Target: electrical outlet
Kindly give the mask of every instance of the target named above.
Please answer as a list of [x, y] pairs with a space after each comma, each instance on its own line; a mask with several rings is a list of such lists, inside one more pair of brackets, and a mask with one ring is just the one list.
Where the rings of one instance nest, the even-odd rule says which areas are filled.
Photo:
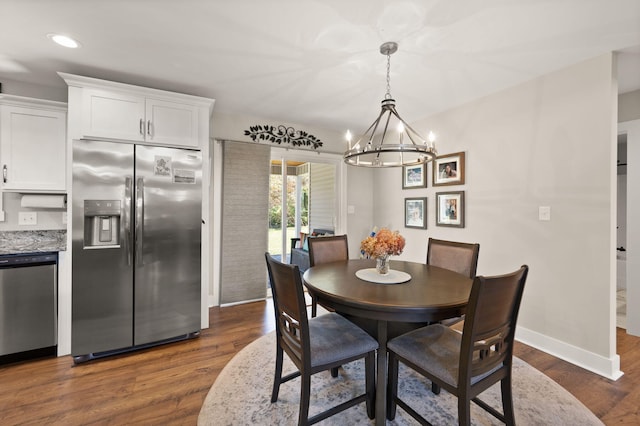
[[18, 219], [18, 224], [21, 225], [36, 225], [37, 223], [37, 212], [19, 212]]

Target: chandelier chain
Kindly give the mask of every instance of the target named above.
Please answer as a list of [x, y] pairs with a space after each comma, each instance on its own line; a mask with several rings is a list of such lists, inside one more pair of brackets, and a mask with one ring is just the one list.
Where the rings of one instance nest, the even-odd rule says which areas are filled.
[[387, 51], [387, 59], [386, 80], [386, 90], [385, 99], [392, 99], [392, 97], [390, 91], [390, 58], [391, 54]]

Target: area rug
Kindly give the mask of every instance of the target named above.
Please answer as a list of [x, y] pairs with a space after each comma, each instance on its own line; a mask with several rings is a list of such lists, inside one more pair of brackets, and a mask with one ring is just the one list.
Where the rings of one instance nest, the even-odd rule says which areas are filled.
[[[247, 425], [296, 425], [299, 406], [300, 378], [281, 384], [279, 398], [275, 404], [270, 402], [273, 380], [276, 342], [274, 331], [253, 342], [238, 353], [225, 367], [212, 386], [204, 402], [198, 417], [198, 426]], [[570, 393], [549, 378], [520, 359], [514, 357], [513, 376], [513, 388], [516, 423], [520, 425], [603, 425], [601, 421]], [[401, 365], [399, 376], [399, 395], [434, 425], [457, 425], [457, 399], [443, 390], [439, 395], [433, 395], [430, 390], [430, 382]], [[364, 363], [359, 361], [341, 367], [339, 377], [333, 379], [328, 371], [313, 375], [310, 411], [312, 415], [362, 392], [364, 388]], [[367, 418], [364, 402], [319, 423], [323, 425], [371, 425], [375, 422]], [[472, 403], [472, 425], [500, 425], [501, 423]], [[499, 387], [498, 383], [480, 395], [482, 399], [502, 411]], [[387, 425], [413, 425], [418, 424], [399, 407], [394, 421], [387, 421]], [[284, 373], [296, 370], [285, 354]]]

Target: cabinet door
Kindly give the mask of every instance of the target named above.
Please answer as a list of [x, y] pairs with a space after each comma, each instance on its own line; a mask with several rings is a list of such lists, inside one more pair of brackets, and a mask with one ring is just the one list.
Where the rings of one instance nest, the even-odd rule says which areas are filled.
[[85, 89], [83, 93], [82, 132], [83, 137], [92, 138], [102, 138], [133, 141], [137, 142], [145, 140], [146, 127], [145, 116], [145, 97], [131, 95], [124, 93], [91, 89]]
[[163, 100], [147, 98], [146, 103], [146, 108], [147, 130], [146, 141], [156, 144], [175, 146], [198, 147], [199, 143], [198, 127], [199, 109], [197, 106]]
[[66, 191], [65, 180], [66, 152], [65, 148], [66, 138], [66, 113], [62, 111], [51, 111], [40, 109], [3, 105], [1, 109], [0, 125], [1, 129], [0, 138], [0, 159], [4, 169], [6, 166], [6, 180], [3, 184], [3, 189], [8, 190], [43, 191]]

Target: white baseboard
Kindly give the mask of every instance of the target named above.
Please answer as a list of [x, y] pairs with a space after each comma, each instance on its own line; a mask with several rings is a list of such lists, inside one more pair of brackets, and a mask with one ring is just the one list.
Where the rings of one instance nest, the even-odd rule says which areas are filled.
[[263, 298], [259, 298], [257, 299], [246, 300], [242, 301], [229, 303], [220, 304], [220, 307], [226, 307], [238, 305], [255, 302], [258, 301], [263, 301], [267, 299]]
[[624, 374], [620, 369], [620, 356], [617, 354], [610, 358], [603, 357], [599, 355], [539, 333], [519, 326], [516, 327], [516, 340], [590, 371], [612, 380], [617, 380]]

